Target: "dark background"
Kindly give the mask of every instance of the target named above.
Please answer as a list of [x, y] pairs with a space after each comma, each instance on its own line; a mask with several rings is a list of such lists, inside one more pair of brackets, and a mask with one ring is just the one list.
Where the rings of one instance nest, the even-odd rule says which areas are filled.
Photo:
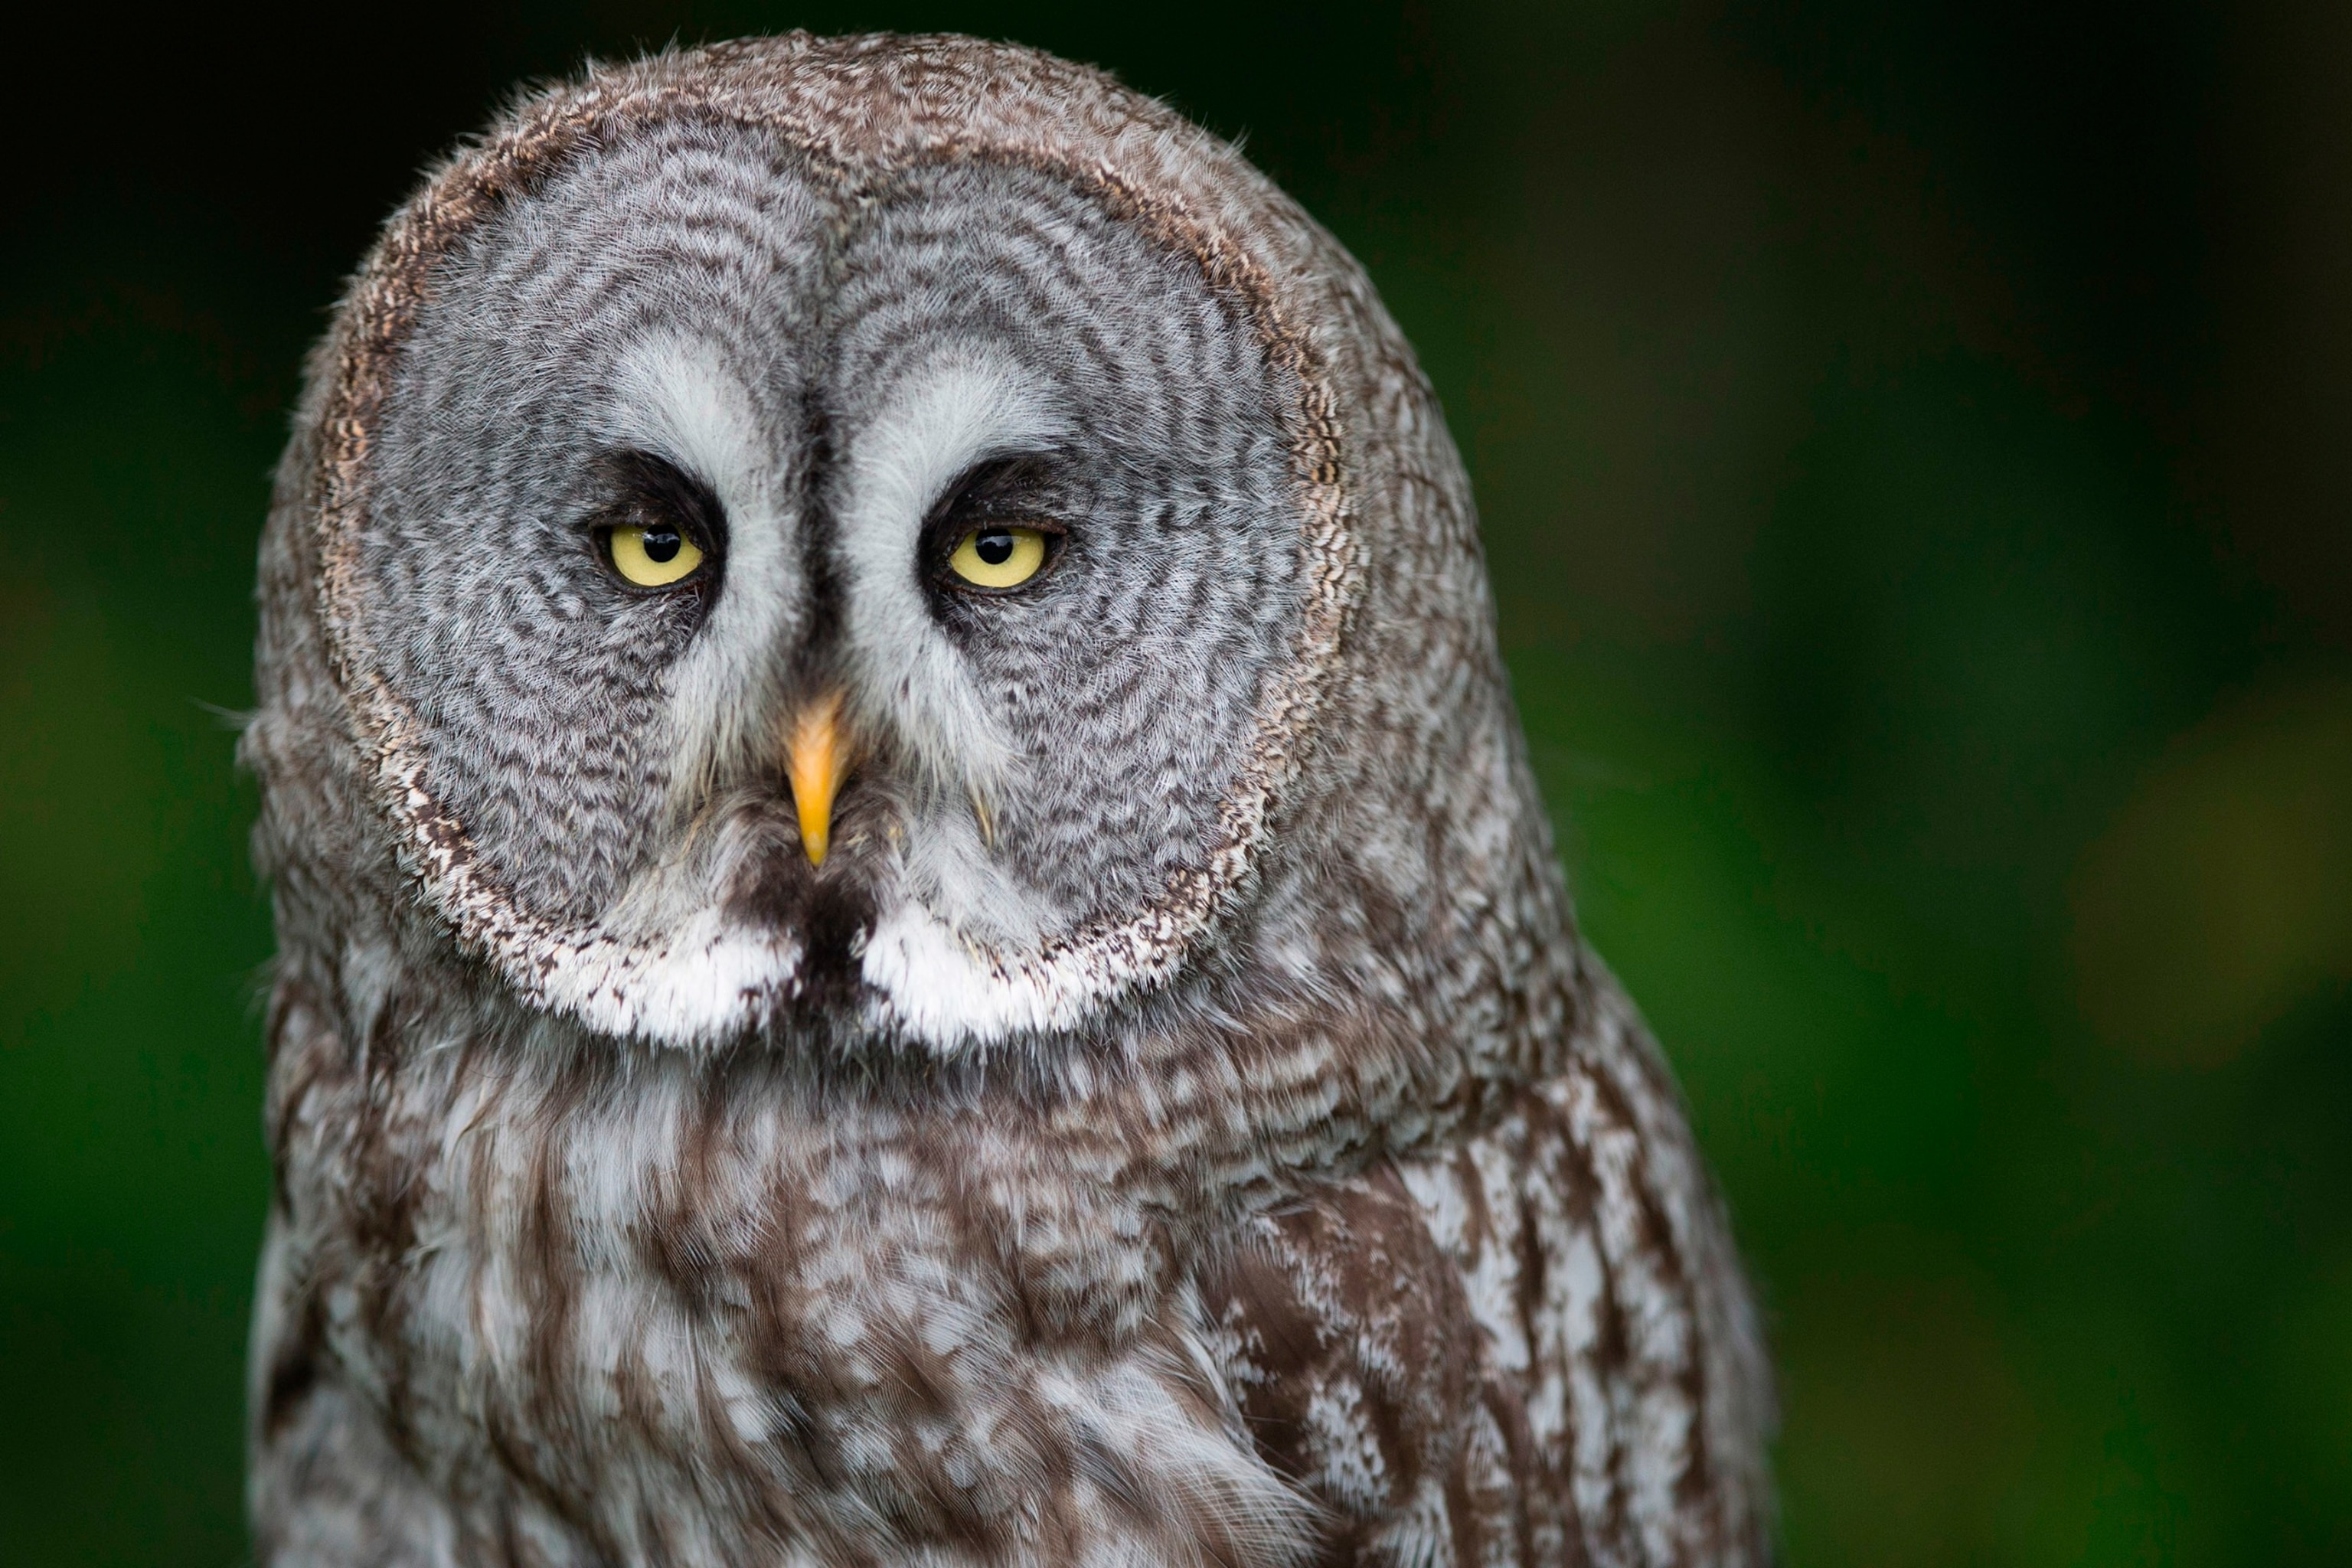
[[786, 28], [943, 27], [1016, 37], [1104, 65], [1233, 134], [1365, 259], [1433, 376], [1479, 486], [1507, 652], [1588, 929], [1646, 1007], [1677, 1063], [1768, 1306], [1787, 1409], [1779, 1461], [1791, 1564], [2332, 1563], [2352, 1561], [2352, 8], [1956, 4], [966, 6], [330, 7], [296, 27], [79, 9], [0, 44], [0, 1556], [16, 1563], [226, 1565], [238, 1562], [242, 1335], [265, 1188], [255, 991], [269, 924], [243, 850], [253, 790], [232, 771], [230, 711], [247, 702], [252, 552], [302, 350], [383, 215], [514, 82], [643, 44]]

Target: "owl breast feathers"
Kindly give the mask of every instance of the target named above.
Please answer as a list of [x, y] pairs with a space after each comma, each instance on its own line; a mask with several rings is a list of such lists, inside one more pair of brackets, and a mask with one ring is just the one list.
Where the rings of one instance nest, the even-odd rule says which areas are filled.
[[262, 1562], [280, 1565], [1753, 1564], [1768, 1558], [1767, 1378], [1735, 1254], [1658, 1052], [1574, 929], [1500, 666], [1467, 484], [1427, 384], [1356, 263], [1230, 148], [1101, 76], [1029, 51], [957, 39], [791, 36], [603, 68], [525, 101], [445, 164], [390, 222], [317, 352], [261, 552], [260, 710], [247, 733], [281, 947], [268, 1027], [275, 1186], [253, 1343], [251, 1500]]

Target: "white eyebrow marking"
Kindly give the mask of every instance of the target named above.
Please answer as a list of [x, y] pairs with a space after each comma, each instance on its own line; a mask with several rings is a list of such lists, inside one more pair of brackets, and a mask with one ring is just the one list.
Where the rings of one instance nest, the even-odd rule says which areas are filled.
[[708, 622], [672, 672], [668, 707], [671, 748], [670, 798], [675, 808], [690, 809], [731, 761], [754, 754], [772, 730], [777, 694], [772, 675], [779, 650], [792, 644], [806, 613], [803, 573], [794, 542], [798, 521], [786, 468], [793, 450], [764, 429], [752, 395], [725, 362], [719, 346], [686, 335], [664, 335], [633, 347], [618, 367], [615, 398], [604, 435], [665, 458], [711, 489], [727, 518], [725, 586]]
[[923, 521], [956, 480], [986, 458], [1044, 448], [1065, 437], [1070, 427], [1046, 386], [1019, 368], [965, 346], [929, 361], [908, 373], [901, 394], [885, 404], [850, 451], [841, 521], [841, 549], [850, 599], [845, 623], [855, 685], [853, 700], [866, 721], [888, 726], [907, 745], [930, 785], [989, 799], [1013, 759], [1013, 752], [959, 652], [937, 624], [924, 593], [919, 555]]

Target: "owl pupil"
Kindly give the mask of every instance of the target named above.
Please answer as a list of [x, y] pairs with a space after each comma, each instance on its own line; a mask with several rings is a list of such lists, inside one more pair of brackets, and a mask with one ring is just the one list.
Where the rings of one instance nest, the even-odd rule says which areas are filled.
[[1009, 531], [992, 531], [981, 532], [974, 538], [973, 548], [980, 560], [988, 565], [1001, 565], [1010, 559], [1014, 550], [1014, 539]]
[[667, 563], [677, 555], [682, 542], [681, 535], [674, 531], [649, 527], [643, 531], [642, 542], [645, 554], [656, 563]]

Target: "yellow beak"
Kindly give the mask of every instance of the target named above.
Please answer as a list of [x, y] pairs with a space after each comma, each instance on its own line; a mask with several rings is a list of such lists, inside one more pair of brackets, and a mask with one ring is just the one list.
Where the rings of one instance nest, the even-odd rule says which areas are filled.
[[793, 797], [804, 852], [813, 866], [822, 866], [829, 848], [831, 810], [848, 760], [840, 721], [842, 697], [833, 691], [808, 706], [793, 722], [787, 744], [786, 772]]

